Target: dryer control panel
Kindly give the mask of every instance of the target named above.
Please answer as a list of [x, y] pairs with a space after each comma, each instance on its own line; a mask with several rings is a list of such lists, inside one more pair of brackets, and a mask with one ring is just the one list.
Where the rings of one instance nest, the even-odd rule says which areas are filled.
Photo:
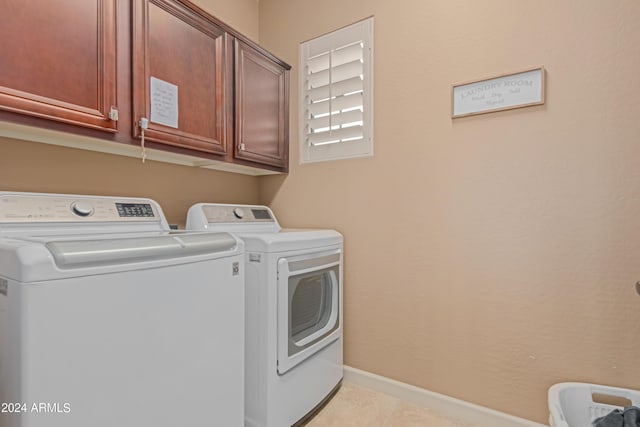
[[264, 206], [238, 205], [230, 205], [211, 204], [204, 205], [202, 209], [208, 223], [265, 223], [276, 223], [275, 219], [270, 209]]

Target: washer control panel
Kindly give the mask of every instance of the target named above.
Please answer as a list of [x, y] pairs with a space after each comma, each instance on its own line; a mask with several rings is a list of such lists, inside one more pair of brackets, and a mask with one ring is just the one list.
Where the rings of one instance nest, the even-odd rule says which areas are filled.
[[127, 199], [74, 196], [46, 195], [37, 195], [0, 193], [0, 223], [23, 222], [83, 222], [88, 221], [103, 222], [160, 221], [159, 210], [151, 200], [139, 199]]

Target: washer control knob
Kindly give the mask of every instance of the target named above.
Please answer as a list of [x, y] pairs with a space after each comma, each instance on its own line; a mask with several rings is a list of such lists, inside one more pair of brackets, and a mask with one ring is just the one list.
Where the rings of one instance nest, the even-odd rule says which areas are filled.
[[88, 217], [94, 213], [94, 209], [93, 205], [89, 202], [77, 201], [72, 204], [71, 208], [73, 213], [78, 216], [83, 217]]
[[245, 213], [243, 209], [241, 208], [235, 208], [233, 211], [234, 216], [239, 219], [243, 219], [245, 215]]

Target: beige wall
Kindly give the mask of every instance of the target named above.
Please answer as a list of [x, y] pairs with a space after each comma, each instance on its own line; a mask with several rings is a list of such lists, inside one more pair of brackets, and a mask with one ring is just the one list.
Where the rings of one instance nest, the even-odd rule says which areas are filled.
[[257, 42], [259, 41], [259, 0], [190, 0], [225, 23], [241, 33], [245, 36]]
[[[144, 164], [138, 159], [0, 138], [0, 190], [47, 192], [145, 197], [153, 198], [161, 204], [170, 223], [184, 225], [186, 212], [191, 204], [201, 201], [216, 201], [234, 203], [256, 203], [258, 199], [258, 178], [235, 174], [148, 161]], [[254, 40], [258, 39], [258, 0], [194, 0], [194, 2], [226, 23]]]
[[[263, 45], [292, 65], [291, 175], [260, 178], [260, 198], [272, 205], [284, 226], [335, 227], [345, 235], [345, 363], [352, 366], [540, 422], [547, 420], [546, 391], [552, 383], [573, 380], [640, 388], [640, 298], [633, 289], [640, 276], [640, 25], [640, 3], [636, 0], [591, 0], [543, 1], [382, 0], [260, 0], [260, 38]], [[375, 158], [299, 166], [297, 146], [298, 42], [375, 14]], [[450, 119], [450, 84], [541, 65], [547, 67], [547, 103], [543, 106], [454, 120]]]

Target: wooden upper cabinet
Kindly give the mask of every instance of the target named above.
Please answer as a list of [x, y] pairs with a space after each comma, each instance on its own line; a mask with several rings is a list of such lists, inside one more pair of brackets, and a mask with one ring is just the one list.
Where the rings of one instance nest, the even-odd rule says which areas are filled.
[[98, 149], [102, 140], [127, 145], [138, 144], [143, 134], [152, 149], [190, 157], [195, 164], [214, 165], [221, 161], [221, 168], [246, 172], [245, 167], [287, 173], [289, 146], [289, 66], [238, 32], [187, 0], [10, 0], [1, 3], [0, 16], [0, 120], [61, 131], [93, 138], [85, 148]]
[[116, 106], [116, 0], [79, 0], [41, 1], [13, 1], [3, 2], [0, 17], [0, 109], [115, 132], [118, 124], [108, 116], [112, 108]]
[[239, 40], [235, 40], [235, 145], [234, 156], [238, 159], [277, 167], [280, 171], [287, 171], [288, 167], [289, 66]]
[[228, 38], [224, 30], [217, 26], [195, 7], [175, 0], [134, 0], [132, 14], [133, 34], [132, 47], [133, 85], [132, 89], [133, 103], [134, 137], [139, 137], [141, 133], [139, 123], [141, 118], [148, 118], [148, 128], [144, 130], [145, 139], [174, 146], [210, 153], [227, 154], [227, 97], [228, 73], [225, 69]]

